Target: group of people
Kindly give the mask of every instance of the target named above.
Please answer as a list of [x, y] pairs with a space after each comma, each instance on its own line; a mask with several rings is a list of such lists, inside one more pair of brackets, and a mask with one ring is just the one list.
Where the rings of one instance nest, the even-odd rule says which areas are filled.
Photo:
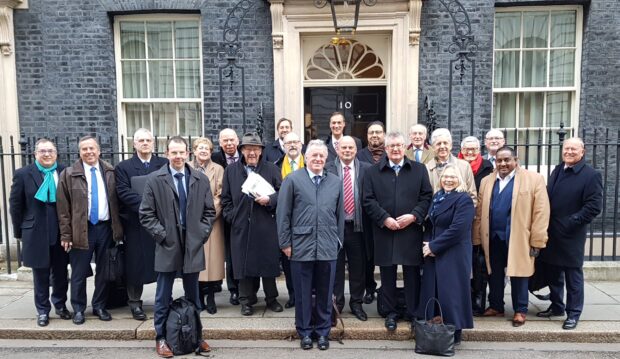
[[[167, 316], [175, 278], [181, 277], [186, 298], [198, 308], [216, 314], [215, 294], [222, 291], [224, 278], [233, 305], [239, 305], [242, 316], [253, 315], [261, 282], [267, 308], [275, 312], [295, 307], [295, 323], [302, 349], [328, 349], [333, 307], [342, 312], [345, 305], [345, 267], [348, 271], [351, 313], [362, 322], [368, 319], [362, 304], [372, 304], [378, 291], [373, 272], [380, 267], [380, 301], [386, 313], [385, 328], [394, 332], [400, 319], [430, 318], [438, 321], [439, 309], [435, 304], [426, 311], [429, 298], [438, 298], [445, 321], [456, 325], [455, 342], [460, 343], [462, 329], [473, 328], [473, 316], [504, 316], [504, 277], [510, 277], [514, 326], [524, 325], [528, 308], [528, 278], [534, 274], [534, 261], [548, 273], [551, 305], [536, 316], [547, 317], [566, 315], [564, 329], [576, 328], [583, 305], [583, 263], [586, 225], [602, 210], [602, 175], [584, 163], [585, 145], [578, 137], [565, 140], [562, 150], [562, 163], [555, 168], [546, 184], [542, 176], [520, 167], [515, 149], [505, 146], [503, 132], [493, 129], [485, 135], [486, 154], [482, 156], [480, 140], [472, 136], [463, 139], [457, 156], [452, 153], [453, 139], [448, 129], [435, 129], [427, 142], [427, 128], [416, 124], [409, 129], [409, 146], [402, 132], [386, 132], [382, 122], [368, 124], [366, 148], [354, 137], [345, 135], [345, 116], [335, 112], [330, 119], [331, 134], [325, 141], [312, 140], [304, 146], [287, 118], [276, 122], [277, 140], [265, 146], [257, 133], [245, 133], [240, 141], [235, 130], [227, 128], [219, 132], [219, 153], [208, 138], [194, 139], [191, 149], [185, 138], [176, 135], [168, 140], [165, 158], [153, 155], [154, 137], [147, 129], [138, 129], [133, 136], [135, 155], [114, 167], [102, 160], [96, 138], [88, 136], [79, 139], [79, 159], [70, 167], [58, 163], [55, 143], [43, 138], [35, 146], [35, 163], [16, 171], [9, 199], [15, 237], [21, 239], [24, 264], [33, 268], [37, 325], [47, 326], [52, 305], [58, 315], [79, 325], [86, 321], [86, 279], [93, 275], [90, 264], [93, 255], [98, 268], [106, 259], [107, 248], [124, 241], [126, 257], [126, 288], [129, 308], [135, 320], [147, 320], [142, 304], [143, 284], [157, 282], [154, 310], [157, 354], [165, 358], [173, 355], [165, 339]], [[112, 285], [96, 270], [92, 313], [104, 322], [113, 319], [105, 307]], [[250, 176], [259, 175], [272, 191], [256, 194], [242, 189]], [[406, 314], [398, 309], [397, 267], [402, 266]], [[279, 301], [276, 279], [284, 271], [289, 300], [283, 306]], [[68, 285], [67, 264], [71, 264], [71, 313], [66, 306]], [[202, 339], [199, 350], [208, 351], [210, 346]]]

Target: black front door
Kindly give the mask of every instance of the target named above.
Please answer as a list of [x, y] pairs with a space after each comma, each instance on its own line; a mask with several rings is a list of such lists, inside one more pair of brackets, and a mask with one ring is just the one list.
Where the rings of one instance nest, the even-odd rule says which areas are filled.
[[306, 142], [316, 138], [325, 140], [330, 135], [329, 120], [331, 114], [337, 111], [344, 114], [346, 121], [345, 134], [360, 138], [365, 146], [367, 142], [366, 128], [369, 123], [375, 121], [382, 121], [385, 125], [386, 109], [386, 86], [359, 86], [357, 87], [310, 87], [304, 89], [305, 138]]

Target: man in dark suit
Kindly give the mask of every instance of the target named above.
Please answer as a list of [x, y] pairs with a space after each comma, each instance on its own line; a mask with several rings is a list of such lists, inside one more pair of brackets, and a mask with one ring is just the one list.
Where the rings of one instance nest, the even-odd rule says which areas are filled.
[[85, 322], [84, 312], [87, 302], [86, 286], [88, 276], [92, 276], [91, 263], [94, 253], [96, 266], [95, 285], [92, 301], [93, 314], [103, 321], [113, 320], [106, 308], [110, 284], [103, 277], [103, 273], [99, 270], [107, 259], [107, 249], [123, 239], [122, 226], [120, 222], [114, 170], [112, 165], [100, 159], [100, 148], [96, 139], [90, 135], [81, 138], [78, 144], [80, 159], [61, 173], [58, 184], [57, 207], [62, 245], [67, 252], [71, 251], [70, 260], [72, 270], [71, 281], [71, 302], [74, 310], [73, 323], [79, 325]]
[[268, 162], [275, 163], [280, 160], [284, 157], [285, 153], [284, 139], [286, 135], [292, 131], [292, 122], [286, 118], [282, 118], [278, 120], [276, 126], [276, 130], [278, 134], [278, 138], [271, 144], [266, 147], [264, 153], [264, 160]]
[[344, 234], [344, 251], [340, 251], [338, 256], [334, 289], [334, 294], [336, 298], [336, 304], [340, 312], [344, 308], [345, 300], [344, 290], [345, 278], [345, 253], [349, 277], [349, 283], [350, 297], [349, 304], [351, 311], [358, 320], [367, 321], [367, 315], [362, 306], [366, 280], [365, 282], [367, 256], [363, 228], [363, 216], [361, 203], [363, 179], [367, 170], [371, 165], [356, 159], [356, 144], [351, 136], [342, 136], [339, 145], [339, 158], [325, 166], [326, 171], [334, 174], [343, 181], [345, 227]]
[[167, 159], [153, 156], [154, 137], [149, 130], [140, 127], [133, 135], [133, 141], [135, 152], [131, 158], [119, 163], [115, 169], [121, 221], [123, 225], [125, 238], [125, 263], [126, 285], [128, 297], [128, 302], [133, 318], [142, 321], [148, 319], [142, 308], [142, 299], [143, 285], [156, 281], [156, 274], [154, 270], [154, 257], [155, 243], [153, 239], [140, 224], [138, 216], [139, 207], [142, 200], [142, 193], [132, 188], [132, 178], [138, 176], [144, 176], [157, 170], [168, 163]]
[[68, 285], [67, 272], [68, 256], [63, 249], [59, 240], [59, 232], [56, 208], [56, 188], [59, 174], [65, 167], [57, 163], [57, 151], [53, 142], [46, 139], [39, 139], [35, 145], [35, 163], [17, 170], [14, 175], [9, 200], [12, 223], [15, 238], [20, 239], [22, 244], [22, 258], [24, 265], [32, 268], [34, 287], [34, 294], [35, 306], [38, 314], [37, 321], [38, 326], [47, 326], [49, 322], [49, 313], [51, 309], [49, 288], [50, 284], [50, 273], [52, 276], [52, 290], [51, 301], [54, 306], [56, 314], [66, 320], [71, 319], [71, 314], [66, 307]]
[[[344, 115], [340, 112], [335, 112], [331, 114], [330, 121], [330, 127], [331, 133], [325, 141], [328, 151], [327, 163], [334, 161], [338, 157], [337, 150], [338, 144], [340, 140], [344, 135], [344, 131], [346, 124]], [[355, 140], [357, 151], [359, 151], [362, 149], [362, 145], [361, 140], [353, 136], [351, 137]]]
[[388, 133], [385, 140], [387, 156], [376, 165], [371, 167], [364, 178], [363, 199], [363, 206], [373, 223], [374, 253], [375, 265], [380, 266], [381, 284], [381, 292], [388, 314], [385, 321], [385, 325], [388, 331], [395, 331], [397, 327], [398, 314], [396, 310], [396, 292], [397, 266], [402, 264], [405, 296], [409, 316], [414, 319], [418, 300], [420, 284], [420, 266], [422, 262], [422, 240], [423, 233], [422, 224], [427, 214], [433, 192], [427, 170], [423, 164], [411, 161], [404, 155], [405, 151], [404, 136], [398, 132]]
[[[570, 330], [576, 328], [579, 319], [584, 305], [584, 290], [583, 265], [587, 226], [602, 211], [602, 196], [603, 190], [601, 174], [585, 163], [585, 147], [583, 141], [578, 137], [568, 139], [563, 143], [562, 152], [563, 162], [555, 168], [548, 180], [547, 188], [550, 201], [551, 213], [548, 231], [549, 237], [546, 248], [542, 250], [539, 259], [543, 264], [545, 274], [550, 280], [550, 292], [551, 306], [542, 312], [537, 313], [537, 317], [563, 316], [566, 311], [567, 318], [563, 324], [563, 329]], [[567, 294], [566, 305], [564, 301], [564, 289], [565, 285]]]
[[[213, 153], [212, 160], [216, 163], [220, 165], [225, 169], [229, 164], [233, 164], [240, 160], [240, 154], [237, 148], [239, 144], [239, 139], [236, 132], [230, 128], [225, 128], [219, 132], [219, 141], [220, 151]], [[226, 277], [227, 287], [230, 293], [229, 302], [233, 305], [240, 305], [239, 299], [238, 280], [234, 280], [230, 236], [231, 231], [230, 224], [224, 221], [225, 256], [226, 269]]]
[[[208, 240], [215, 217], [213, 198], [208, 178], [188, 165], [186, 161], [189, 155], [189, 147], [185, 139], [179, 136], [175, 136], [168, 139], [167, 154], [170, 164], [161, 168], [149, 176], [143, 196], [139, 211], [140, 222], [156, 242], [155, 253], [155, 270], [158, 274], [155, 301], [154, 323], [156, 334], [156, 350], [158, 355], [166, 358], [174, 356], [166, 341], [166, 323], [173, 286], [177, 273], [181, 273], [186, 299], [193, 303], [196, 308], [201, 308], [198, 282], [199, 272], [205, 269], [204, 243]], [[198, 351], [209, 352], [210, 348], [206, 341], [201, 339]]]

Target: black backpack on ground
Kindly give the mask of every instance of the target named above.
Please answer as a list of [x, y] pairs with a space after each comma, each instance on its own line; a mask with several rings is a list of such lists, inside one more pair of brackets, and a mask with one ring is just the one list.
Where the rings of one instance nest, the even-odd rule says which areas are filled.
[[174, 355], [182, 355], [191, 353], [195, 353], [199, 354], [199, 347], [202, 336], [202, 326], [199, 313], [194, 304], [189, 301], [184, 296], [175, 300], [170, 304], [168, 317], [166, 323], [166, 340]]
[[[411, 320], [408, 315], [406, 302], [405, 297], [404, 288], [398, 287], [396, 289], [396, 311], [400, 318], [407, 320]], [[384, 300], [381, 288], [377, 288], [377, 310], [380, 315], [384, 318], [389, 314], [387, 309], [385, 307]]]

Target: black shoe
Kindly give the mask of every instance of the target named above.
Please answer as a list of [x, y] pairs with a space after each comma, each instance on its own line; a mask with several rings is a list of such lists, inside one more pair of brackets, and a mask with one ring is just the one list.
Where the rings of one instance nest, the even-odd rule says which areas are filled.
[[385, 327], [386, 327], [388, 331], [392, 332], [396, 330], [397, 328], [397, 321], [395, 317], [394, 316], [390, 316], [388, 315], [385, 320]]
[[37, 318], [37, 325], [41, 327], [44, 327], [48, 325], [49, 323], [49, 314], [39, 314]]
[[239, 296], [237, 292], [232, 291], [231, 293], [230, 291], [230, 298], [229, 300], [230, 304], [234, 305], [238, 305], [240, 304], [239, 300]]
[[367, 315], [365, 311], [363, 309], [361, 305], [355, 305], [357, 306], [352, 306], [351, 309], [352, 314], [359, 320], [362, 321], [367, 321]]
[[300, 347], [305, 350], [308, 350], [313, 348], [313, 344], [312, 340], [310, 336], [306, 336], [302, 338], [300, 342]]
[[274, 312], [281, 312], [283, 311], [283, 307], [282, 306], [277, 300], [270, 301], [272, 302], [267, 303], [267, 308]]
[[289, 297], [289, 300], [285, 303], [284, 307], [287, 309], [294, 307], [295, 307], [295, 301], [294, 297]]
[[65, 307], [61, 307], [63, 308], [56, 309], [55, 312], [60, 318], [64, 320], [68, 320], [72, 319], [72, 315], [70, 311]]
[[253, 307], [250, 305], [242, 304], [241, 307], [241, 314], [244, 316], [251, 316], [254, 312]]
[[329, 340], [327, 336], [319, 336], [317, 343], [317, 346], [319, 350], [325, 350], [329, 349]]
[[364, 297], [363, 298], [363, 302], [366, 304], [371, 304], [375, 299], [375, 293], [376, 292], [367, 290], [367, 291]]
[[544, 318], [548, 318], [556, 316], [564, 316], [565, 314], [565, 312], [564, 311], [558, 312], [560, 311], [554, 311], [550, 306], [549, 308], [543, 311], [537, 313], [536, 316], [539, 317]]
[[563, 329], [566, 330], [572, 330], [576, 328], [578, 323], [578, 321], [577, 319], [573, 319], [569, 318], [565, 320], [562, 326]]
[[83, 324], [85, 321], [85, 317], [83, 312], [75, 312], [72, 320], [74, 324], [79, 325]]
[[214, 293], [208, 293], [206, 297], [206, 306], [205, 308], [208, 313], [213, 315], [213, 314], [217, 313], [217, 308], [214, 299]]
[[135, 307], [137, 308], [132, 308], [131, 311], [133, 319], [140, 321], [144, 321], [147, 320], [147, 316], [141, 307]]
[[100, 320], [105, 321], [111, 321], [112, 319], [112, 317], [108, 311], [104, 309], [94, 309], [93, 311], [93, 315], [98, 316]]

